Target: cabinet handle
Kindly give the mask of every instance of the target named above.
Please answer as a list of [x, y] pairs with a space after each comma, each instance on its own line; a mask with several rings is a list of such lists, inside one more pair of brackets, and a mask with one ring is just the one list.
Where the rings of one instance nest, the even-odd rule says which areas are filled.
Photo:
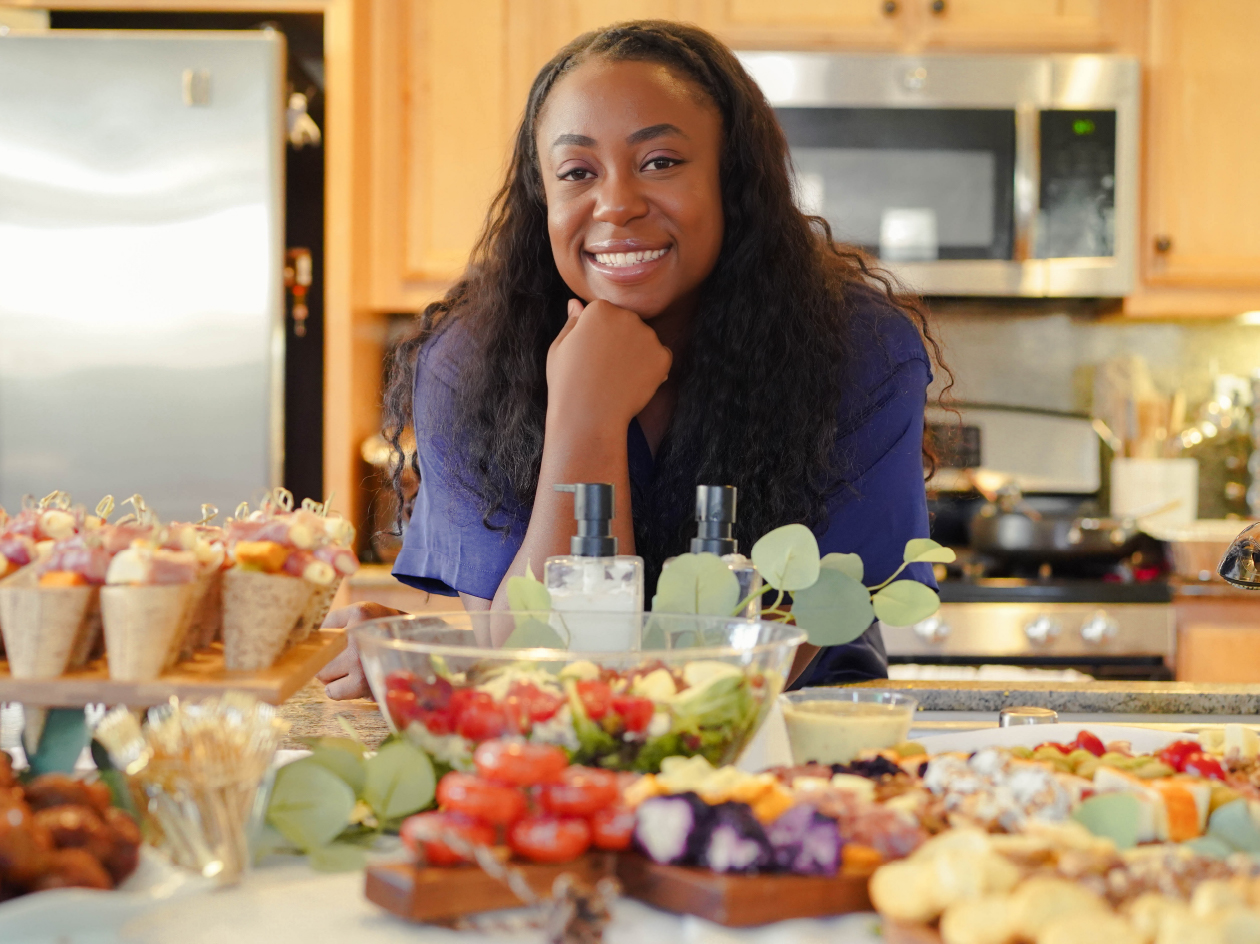
[[932, 13], [936, 15], [942, 15], [946, 10], [946, 0], [933, 0], [930, 6]]
[[898, 7], [896, 0], [884, 0], [882, 5], [883, 13], [888, 16], [891, 16], [896, 14]]
[[1172, 237], [1168, 235], [1158, 235], [1154, 237], [1154, 247], [1156, 252], [1162, 254], [1167, 253], [1172, 249], [1173, 243]]

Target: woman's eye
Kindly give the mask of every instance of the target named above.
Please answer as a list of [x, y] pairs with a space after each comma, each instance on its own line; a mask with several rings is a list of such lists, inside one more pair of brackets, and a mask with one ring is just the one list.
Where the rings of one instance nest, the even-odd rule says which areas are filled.
[[560, 180], [576, 181], [580, 181], [588, 179], [594, 175], [587, 168], [574, 168], [560, 175]]
[[657, 157], [649, 160], [645, 166], [646, 169], [653, 170], [666, 170], [681, 163], [679, 160], [665, 157]]

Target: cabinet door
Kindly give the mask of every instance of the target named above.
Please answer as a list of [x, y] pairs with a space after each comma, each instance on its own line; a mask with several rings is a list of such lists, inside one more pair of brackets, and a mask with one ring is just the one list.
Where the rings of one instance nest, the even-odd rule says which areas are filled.
[[687, 0], [682, 15], [716, 34], [733, 46], [745, 48], [877, 48], [893, 50], [903, 44], [907, 28], [907, 12], [911, 5], [922, 0]]
[[1256, 62], [1256, 42], [1260, 35], [1260, 3], [1255, 0], [1152, 0], [1150, 32], [1145, 245], [1146, 281], [1155, 285], [1222, 286], [1260, 286], [1260, 75]]
[[936, 48], [1000, 48], [1006, 50], [1073, 50], [1111, 47], [1120, 40], [1124, 15], [1133, 4], [1125, 0], [953, 0], [908, 0], [919, 6], [924, 44]]

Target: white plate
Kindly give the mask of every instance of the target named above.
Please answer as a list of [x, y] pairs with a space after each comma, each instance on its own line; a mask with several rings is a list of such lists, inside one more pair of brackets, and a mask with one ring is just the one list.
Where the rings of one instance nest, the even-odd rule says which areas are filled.
[[1183, 732], [1173, 732], [1135, 726], [1083, 723], [1055, 723], [1057, 724], [1026, 725], [917, 737], [916, 743], [922, 744], [929, 754], [948, 752], [970, 752], [993, 746], [1011, 747], [1020, 746], [1032, 748], [1049, 741], [1071, 743], [1082, 730], [1089, 731], [1105, 743], [1115, 741], [1129, 741], [1135, 753], [1148, 753], [1157, 751], [1176, 740], [1198, 740], [1194, 735]]
[[118, 930], [130, 919], [158, 904], [210, 888], [211, 882], [191, 872], [173, 866], [164, 857], [147, 846], [142, 846], [140, 863], [136, 871], [119, 888], [110, 891], [74, 888], [52, 890], [25, 895], [0, 904], [0, 938], [7, 944], [101, 944], [116, 940]]

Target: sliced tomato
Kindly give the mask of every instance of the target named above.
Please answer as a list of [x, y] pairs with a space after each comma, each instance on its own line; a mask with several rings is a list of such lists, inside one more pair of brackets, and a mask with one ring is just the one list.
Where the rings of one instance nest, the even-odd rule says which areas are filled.
[[1226, 774], [1220, 762], [1211, 756], [1200, 752], [1186, 756], [1183, 763], [1182, 772], [1203, 778], [1221, 781], [1226, 781]]
[[1100, 757], [1106, 752], [1106, 748], [1104, 744], [1098, 737], [1087, 731], [1081, 730], [1078, 734], [1073, 744], [1076, 749], [1085, 750], [1096, 756]]
[[646, 730], [655, 712], [655, 705], [650, 699], [636, 696], [612, 696], [611, 709], [623, 719], [625, 729], [630, 732], [639, 733]]
[[454, 711], [456, 732], [462, 736], [478, 742], [498, 737], [508, 731], [509, 726], [507, 715], [502, 706], [498, 705], [489, 694], [482, 692], [473, 692], [472, 697], [461, 709]]
[[508, 831], [507, 837], [510, 848], [517, 854], [534, 862], [555, 864], [572, 861], [581, 855], [589, 848], [591, 840], [591, 829], [586, 820], [579, 818], [543, 815], [525, 817], [514, 823]]
[[603, 718], [610, 709], [612, 700], [612, 692], [610, 687], [606, 682], [598, 680], [587, 680], [577, 682], [577, 694], [589, 718], [596, 720]]
[[592, 845], [596, 848], [607, 851], [623, 851], [629, 848], [635, 827], [636, 819], [634, 811], [626, 807], [617, 805], [607, 807], [594, 813], [590, 818], [591, 836]]
[[475, 775], [459, 772], [450, 772], [443, 776], [437, 787], [436, 800], [443, 809], [462, 813], [495, 825], [505, 825], [519, 819], [525, 812], [525, 796], [518, 788], [491, 782]]
[[541, 805], [551, 813], [563, 816], [587, 817], [617, 802], [621, 795], [616, 775], [600, 769], [572, 766], [564, 770], [558, 783], [549, 784], [543, 787], [540, 796]]
[[434, 811], [415, 815], [405, 819], [400, 831], [402, 841], [412, 853], [418, 856], [422, 854], [427, 865], [446, 866], [470, 860], [450, 849], [440, 837], [444, 833], [452, 833], [473, 845], [492, 846], [496, 840], [495, 827], [483, 821], [454, 811]]
[[487, 778], [504, 783], [520, 786], [533, 786], [556, 781], [568, 765], [568, 758], [563, 750], [555, 746], [516, 741], [491, 740], [481, 743], [474, 752], [474, 760], [478, 773]]

